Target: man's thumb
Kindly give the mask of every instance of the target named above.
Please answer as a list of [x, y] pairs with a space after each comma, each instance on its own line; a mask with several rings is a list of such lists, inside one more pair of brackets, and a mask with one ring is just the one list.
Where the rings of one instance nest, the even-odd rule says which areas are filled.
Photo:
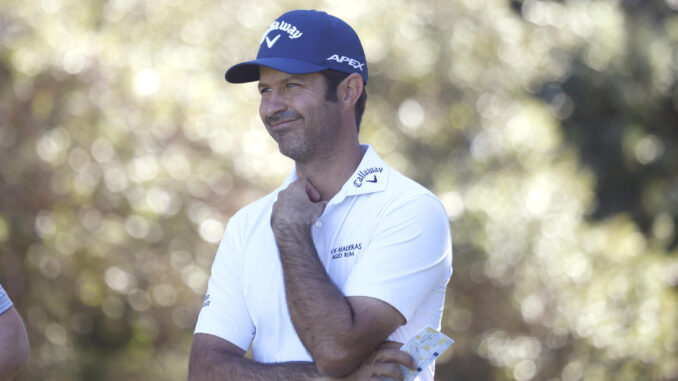
[[312, 202], [318, 202], [321, 200], [321, 196], [318, 190], [308, 181], [306, 181], [305, 189], [307, 194], [309, 198]]

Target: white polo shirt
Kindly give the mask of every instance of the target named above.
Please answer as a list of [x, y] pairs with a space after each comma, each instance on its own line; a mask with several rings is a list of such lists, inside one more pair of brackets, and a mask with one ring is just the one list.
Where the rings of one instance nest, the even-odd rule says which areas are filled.
[[[405, 343], [426, 325], [440, 329], [446, 286], [452, 273], [452, 253], [448, 219], [444, 207], [433, 194], [420, 185], [387, 166], [369, 145], [363, 145], [365, 154], [358, 168], [341, 189], [328, 203], [323, 213], [311, 228], [314, 245], [328, 275], [345, 296], [366, 296], [379, 299], [393, 306], [406, 318], [406, 324], [398, 328], [388, 339]], [[214, 260], [206, 297], [194, 332], [216, 335], [246, 350], [252, 345], [253, 360], [260, 362], [313, 361], [297, 335], [288, 311], [279, 253], [270, 224], [271, 211], [278, 194], [297, 178], [294, 170], [277, 190], [240, 210], [230, 219]], [[433, 366], [420, 374], [420, 380], [433, 380]]]

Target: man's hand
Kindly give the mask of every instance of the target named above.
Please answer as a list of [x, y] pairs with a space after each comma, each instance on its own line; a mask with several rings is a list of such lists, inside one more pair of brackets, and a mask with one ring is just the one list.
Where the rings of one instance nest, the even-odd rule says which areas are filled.
[[286, 228], [293, 227], [306, 229], [315, 223], [324, 210], [326, 202], [321, 201], [320, 194], [314, 186], [305, 178], [300, 178], [279, 193], [277, 201], [273, 205], [271, 220], [271, 225], [276, 236]]
[[377, 347], [373, 353], [366, 359], [361, 364], [353, 373], [341, 379], [341, 381], [381, 381], [380, 377], [387, 377], [395, 381], [403, 381], [403, 375], [399, 366], [402, 365], [410, 369], [414, 369], [415, 365], [414, 361], [408, 353], [400, 350], [402, 343], [391, 341], [385, 341]]

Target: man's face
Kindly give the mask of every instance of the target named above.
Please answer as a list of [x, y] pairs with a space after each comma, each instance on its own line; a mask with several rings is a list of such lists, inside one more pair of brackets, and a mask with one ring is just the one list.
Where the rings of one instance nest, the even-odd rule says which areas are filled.
[[325, 79], [320, 73], [302, 74], [290, 74], [264, 67], [260, 67], [259, 91], [261, 95], [260, 116], [269, 133], [278, 144], [281, 153], [300, 163], [304, 163], [329, 151], [336, 138], [339, 122], [339, 106], [337, 102], [330, 102], [325, 99]]

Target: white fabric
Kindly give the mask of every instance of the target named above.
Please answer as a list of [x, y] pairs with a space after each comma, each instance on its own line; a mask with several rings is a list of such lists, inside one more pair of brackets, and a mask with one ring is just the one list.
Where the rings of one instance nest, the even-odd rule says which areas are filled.
[[[443, 206], [435, 196], [423, 187], [387, 166], [371, 147], [363, 146], [366, 152], [355, 173], [332, 199], [312, 229], [312, 237], [320, 259], [333, 282], [347, 296], [369, 296], [387, 302], [398, 310], [408, 321], [390, 336], [391, 340], [405, 342], [426, 326], [440, 329], [446, 287], [452, 272], [452, 253], [448, 219]], [[278, 193], [297, 178], [294, 170], [280, 188], [236, 213], [229, 222], [214, 261], [205, 301], [194, 332], [219, 336], [246, 350], [252, 343], [253, 359], [260, 362], [312, 361], [293, 327], [288, 311], [278, 250], [270, 225], [271, 210]], [[433, 380], [433, 367], [429, 367], [420, 376], [420, 380]]]

